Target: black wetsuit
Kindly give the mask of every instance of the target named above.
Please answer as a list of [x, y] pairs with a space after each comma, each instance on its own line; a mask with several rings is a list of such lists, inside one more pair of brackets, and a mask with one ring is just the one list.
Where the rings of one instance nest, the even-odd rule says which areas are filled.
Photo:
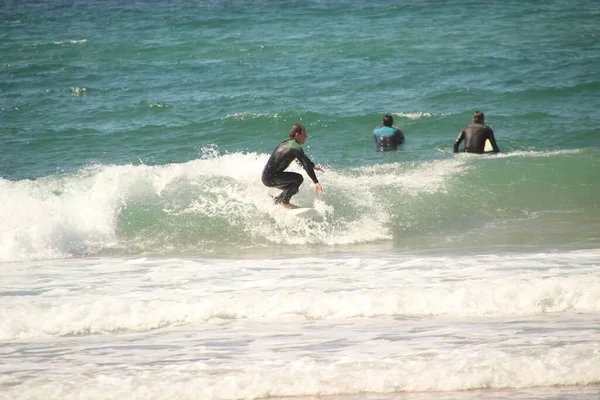
[[454, 153], [458, 153], [460, 144], [464, 139], [465, 143], [465, 152], [484, 154], [485, 142], [489, 139], [495, 153], [500, 151], [497, 145], [494, 135], [493, 130], [484, 124], [480, 123], [472, 123], [461, 130], [454, 144]]
[[283, 171], [289, 166], [293, 160], [297, 160], [301, 165], [315, 184], [318, 182], [314, 169], [314, 163], [305, 155], [301, 147], [294, 139], [290, 139], [280, 143], [274, 150], [266, 164], [262, 174], [262, 180], [263, 184], [269, 187], [276, 187], [283, 190], [281, 194], [275, 198], [275, 203], [281, 203], [288, 204], [292, 196], [298, 193], [300, 185], [303, 183], [303, 175], [296, 173]]

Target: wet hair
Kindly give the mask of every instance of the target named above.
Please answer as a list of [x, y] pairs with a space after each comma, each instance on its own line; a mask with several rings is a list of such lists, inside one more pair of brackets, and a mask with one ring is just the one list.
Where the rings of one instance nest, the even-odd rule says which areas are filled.
[[475, 111], [473, 114], [473, 122], [478, 123], [483, 123], [484, 121], [484, 113], [480, 111]]
[[385, 114], [383, 118], [383, 124], [386, 126], [391, 127], [393, 124], [393, 119], [392, 115], [388, 114]]
[[301, 134], [304, 130], [305, 132], [305, 128], [303, 125], [299, 124], [294, 124], [291, 129], [289, 133], [289, 137], [293, 139], [294, 139], [296, 134]]

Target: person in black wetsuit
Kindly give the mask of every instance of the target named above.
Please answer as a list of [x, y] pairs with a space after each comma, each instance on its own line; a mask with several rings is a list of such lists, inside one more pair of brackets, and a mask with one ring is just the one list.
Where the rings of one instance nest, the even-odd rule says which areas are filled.
[[302, 166], [314, 183], [315, 192], [319, 195], [322, 193], [322, 188], [318, 180], [314, 171], [325, 172], [322, 168], [312, 162], [304, 153], [301, 145], [305, 143], [307, 136], [306, 130], [304, 126], [299, 124], [294, 124], [289, 133], [290, 138], [280, 143], [274, 150], [266, 164], [262, 173], [262, 183], [268, 187], [274, 187], [282, 189], [282, 193], [274, 199], [276, 204], [280, 204], [287, 208], [296, 208], [297, 206], [289, 203], [292, 196], [298, 193], [299, 189], [304, 179], [302, 175], [294, 172], [284, 172], [294, 159]]
[[484, 151], [486, 140], [489, 140], [493, 148], [493, 152], [496, 153], [500, 152], [494, 136], [494, 132], [491, 128], [484, 124], [484, 113], [480, 111], [475, 111], [473, 114], [473, 123], [463, 128], [456, 139], [454, 145], [454, 153], [459, 153], [459, 146], [464, 139], [465, 145], [464, 150], [465, 152], [482, 154]]

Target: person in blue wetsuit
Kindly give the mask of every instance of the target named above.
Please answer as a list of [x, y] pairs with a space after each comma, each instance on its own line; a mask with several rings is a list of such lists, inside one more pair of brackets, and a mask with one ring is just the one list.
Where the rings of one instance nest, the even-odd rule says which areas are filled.
[[500, 150], [496, 142], [493, 130], [491, 128], [484, 124], [484, 113], [480, 111], [474, 111], [472, 119], [473, 123], [463, 128], [456, 139], [454, 145], [454, 153], [458, 153], [460, 144], [464, 140], [465, 144], [463, 152], [476, 153], [480, 154], [485, 153], [485, 148], [486, 140], [489, 140], [495, 154], [501, 151]]
[[383, 118], [383, 126], [377, 128], [372, 132], [377, 146], [377, 151], [397, 150], [398, 145], [405, 143], [405, 137], [402, 131], [397, 127], [393, 125], [393, 118], [390, 114], [386, 114]]
[[274, 202], [288, 208], [298, 208], [290, 202], [291, 197], [297, 193], [304, 179], [302, 175], [294, 172], [286, 172], [285, 169], [295, 160], [300, 164], [314, 183], [314, 190], [319, 196], [322, 192], [322, 188], [316, 176], [315, 171], [325, 172], [322, 168], [312, 162], [305, 154], [301, 146], [307, 139], [307, 135], [305, 127], [299, 124], [294, 124], [289, 133], [289, 138], [278, 145], [272, 153], [265, 166], [262, 173], [262, 183], [268, 187], [274, 187], [282, 189], [281, 194], [274, 198]]

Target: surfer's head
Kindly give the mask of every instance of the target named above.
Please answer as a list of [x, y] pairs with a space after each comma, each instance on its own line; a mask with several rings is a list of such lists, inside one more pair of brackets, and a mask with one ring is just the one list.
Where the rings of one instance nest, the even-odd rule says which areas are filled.
[[307, 137], [306, 130], [304, 126], [300, 124], [294, 124], [291, 129], [289, 133], [289, 138], [294, 139], [297, 143], [302, 144], [306, 141]]
[[383, 121], [382, 121], [384, 126], [391, 127], [393, 124], [393, 119], [392, 115], [388, 114], [387, 114], [383, 116]]
[[476, 123], [484, 123], [484, 113], [480, 111], [475, 111], [473, 114], [473, 122]]

